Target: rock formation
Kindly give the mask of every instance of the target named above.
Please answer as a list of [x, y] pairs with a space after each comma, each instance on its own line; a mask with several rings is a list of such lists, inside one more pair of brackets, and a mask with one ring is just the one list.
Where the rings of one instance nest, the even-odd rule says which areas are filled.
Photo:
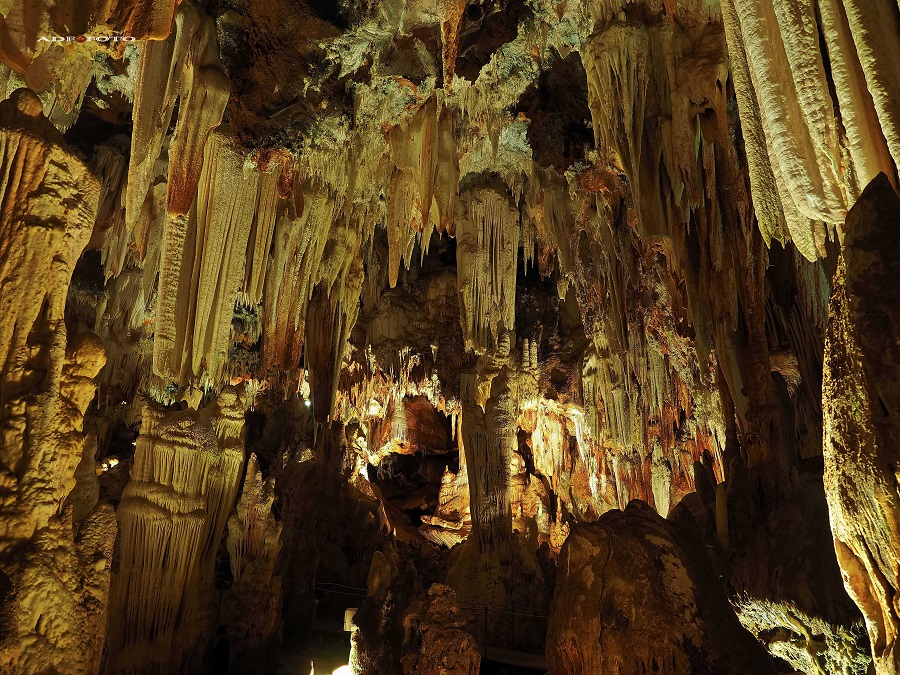
[[[891, 0], [93, 0], [0, 0], [0, 626], [0, 673], [252, 673], [345, 666], [357, 673], [471, 673], [510, 650], [559, 674], [603, 671], [897, 673], [896, 435], [896, 263], [900, 145], [900, 8]], [[351, 639], [334, 654], [325, 630], [353, 616]]]
[[441, 675], [474, 675], [480, 672], [481, 659], [474, 637], [465, 631], [465, 619], [456, 603], [452, 589], [435, 583], [429, 590], [427, 596], [417, 600], [404, 615], [404, 642], [401, 660], [404, 674]]
[[280, 615], [281, 589], [280, 578], [273, 573], [280, 546], [281, 525], [271, 511], [274, 499], [274, 477], [269, 477], [264, 483], [255, 455], [250, 455], [240, 497], [228, 521], [227, 545], [233, 581], [230, 600], [222, 600], [228, 628], [232, 669], [241, 672], [265, 672], [267, 649], [277, 633], [277, 621]]
[[690, 533], [681, 535], [646, 504], [632, 501], [623, 512], [610, 510], [594, 523], [578, 525], [570, 533], [559, 557], [559, 572], [547, 639], [547, 660], [552, 673], [702, 673], [771, 673], [775, 671], [761, 644], [741, 627], [725, 597], [725, 592], [703, 553], [691, 552]]
[[6, 321], [2, 335], [0, 401], [2, 484], [0, 490], [0, 554], [4, 584], [4, 633], [1, 661], [9, 672], [45, 672], [64, 660], [74, 672], [97, 672], [104, 643], [112, 549], [116, 527], [112, 508], [99, 504], [73, 524], [72, 508], [64, 502], [76, 484], [75, 469], [83, 455], [83, 415], [95, 392], [94, 379], [105, 362], [103, 344], [89, 332], [68, 339], [64, 318], [67, 293], [76, 263], [87, 243], [97, 205], [98, 183], [43, 114], [40, 100], [29, 90], [19, 89], [0, 105], [0, 141], [4, 148], [0, 273]]
[[898, 431], [895, 420], [898, 402], [896, 394], [897, 312], [897, 275], [900, 269], [892, 256], [900, 244], [897, 233], [900, 199], [884, 174], [879, 176], [868, 186], [847, 216], [843, 247], [830, 303], [823, 390], [825, 435], [825, 483], [835, 547], [846, 587], [864, 614], [878, 672], [891, 673], [900, 670], [900, 655], [897, 650], [898, 613], [892, 602], [898, 583], [894, 561], [897, 549], [896, 515], [897, 489], [896, 462]]
[[213, 627], [213, 571], [215, 560], [238, 488], [243, 464], [243, 406], [234, 389], [225, 389], [216, 401], [198, 410], [165, 409], [150, 401], [144, 404], [141, 435], [137, 438], [134, 463], [118, 509], [120, 557], [112, 583], [112, 610], [118, 621], [110, 623], [108, 672], [152, 672], [159, 669], [184, 670], [198, 667], [205, 655], [203, 649]]

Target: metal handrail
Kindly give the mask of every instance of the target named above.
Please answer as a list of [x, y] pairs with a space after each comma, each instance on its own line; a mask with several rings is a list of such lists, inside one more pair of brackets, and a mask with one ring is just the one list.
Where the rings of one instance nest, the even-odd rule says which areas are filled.
[[478, 603], [462, 602], [459, 606], [469, 609], [482, 609], [497, 614], [502, 614], [535, 618], [549, 619], [550, 615], [547, 613], [533, 612], [518, 612], [506, 609], [491, 609], [498, 607], [505, 607], [501, 605], [490, 605]]
[[334, 582], [323, 582], [315, 585], [315, 589], [329, 590], [325, 587], [333, 587], [346, 589], [356, 591], [363, 593], [367, 593], [369, 591], [365, 588], [357, 587], [341, 584]]

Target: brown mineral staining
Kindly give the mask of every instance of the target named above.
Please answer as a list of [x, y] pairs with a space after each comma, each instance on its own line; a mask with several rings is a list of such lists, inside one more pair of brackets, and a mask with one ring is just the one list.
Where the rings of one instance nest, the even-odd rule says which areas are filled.
[[444, 16], [441, 26], [442, 55], [443, 75], [445, 86], [448, 90], [452, 89], [452, 84], [459, 45], [459, 34], [464, 13], [468, 0], [446, 0], [444, 4]]
[[[283, 199], [287, 199], [291, 197], [293, 189], [293, 156], [283, 148], [263, 148], [254, 152], [252, 157], [261, 173], [266, 173], [277, 170], [278, 180], [277, 178], [278, 196]], [[277, 169], [273, 164], [279, 165]]]

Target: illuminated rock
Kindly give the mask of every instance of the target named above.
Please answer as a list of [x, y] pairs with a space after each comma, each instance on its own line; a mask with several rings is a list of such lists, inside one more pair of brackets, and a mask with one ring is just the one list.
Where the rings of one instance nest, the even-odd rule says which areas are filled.
[[893, 560], [898, 556], [896, 459], [900, 431], [896, 421], [897, 334], [898, 328], [897, 278], [898, 222], [900, 199], [884, 175], [873, 180], [848, 214], [844, 246], [830, 303], [823, 394], [825, 437], [825, 483], [835, 547], [847, 590], [862, 610], [871, 641], [877, 673], [894, 673], [900, 669], [900, 654], [896, 644], [900, 621], [892, 600], [899, 582]]
[[602, 673], [654, 671], [662, 673], [712, 672], [729, 673], [772, 673], [776, 671], [761, 645], [739, 624], [719, 582], [701, 550], [694, 550], [680, 541], [674, 527], [642, 502], [632, 502], [624, 512], [611, 511], [595, 523], [576, 527], [569, 536], [560, 556], [559, 574], [547, 638], [547, 658], [551, 673], [593, 672]]

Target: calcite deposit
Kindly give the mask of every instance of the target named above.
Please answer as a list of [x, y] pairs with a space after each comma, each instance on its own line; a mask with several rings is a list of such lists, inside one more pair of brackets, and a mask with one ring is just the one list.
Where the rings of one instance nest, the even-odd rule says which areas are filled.
[[605, 513], [594, 523], [577, 525], [570, 533], [560, 554], [554, 604], [547, 636], [547, 654], [551, 673], [702, 673], [770, 673], [775, 671], [762, 645], [742, 629], [726, 599], [723, 587], [702, 552], [692, 552], [691, 531], [680, 533], [647, 505], [635, 501], [624, 510]]
[[898, 319], [896, 302], [900, 269], [890, 253], [899, 243], [896, 226], [900, 217], [900, 199], [885, 175], [880, 175], [868, 186], [847, 217], [845, 238], [829, 308], [824, 381], [825, 481], [836, 551], [846, 586], [865, 615], [877, 670], [896, 673], [900, 665], [900, 654], [896, 643], [900, 620], [893, 600], [898, 582], [894, 561], [898, 544], [897, 519], [897, 465], [896, 386]]
[[900, 7], [892, 0], [63, 0], [0, 1], [0, 673], [134, 674], [307, 672], [468, 675], [505, 666], [561, 674], [714, 673], [900, 674], [897, 385], [900, 230]]

